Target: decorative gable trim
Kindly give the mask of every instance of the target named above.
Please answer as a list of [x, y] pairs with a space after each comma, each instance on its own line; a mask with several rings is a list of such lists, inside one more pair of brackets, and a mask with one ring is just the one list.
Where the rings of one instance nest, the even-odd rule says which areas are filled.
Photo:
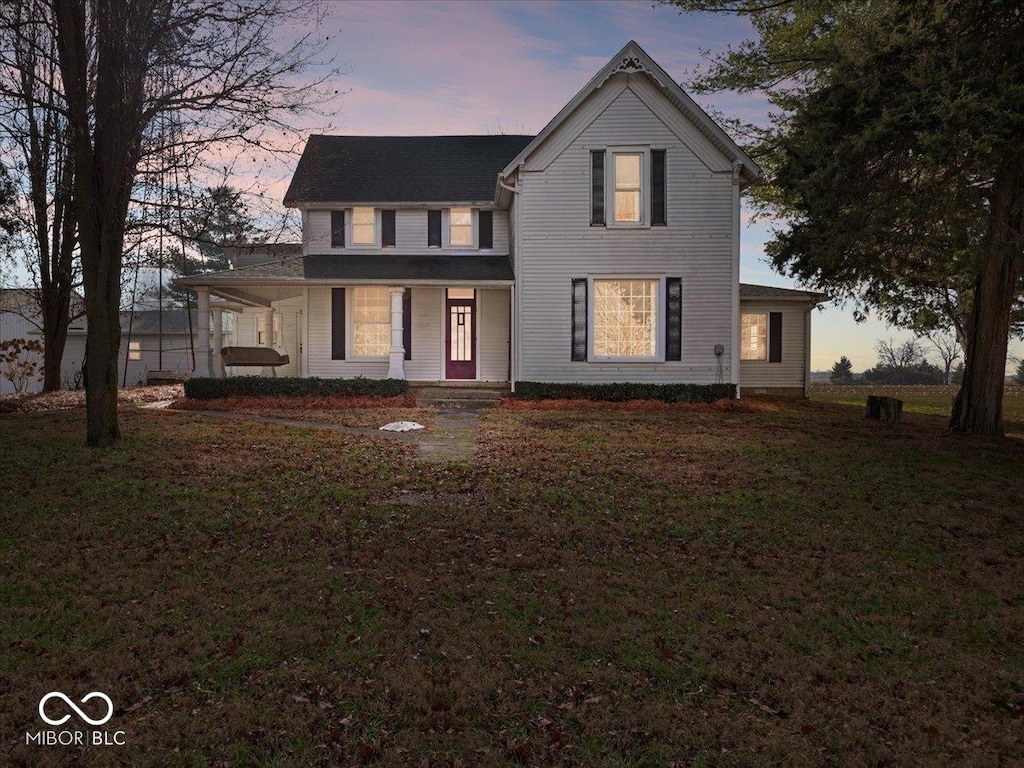
[[506, 178], [522, 165], [557, 130], [584, 101], [594, 93], [600, 91], [605, 82], [615, 74], [642, 75], [652, 80], [662, 91], [699, 134], [703, 135], [707, 144], [714, 147], [723, 158], [727, 167], [731, 167], [732, 161], [738, 161], [745, 179], [750, 183], [760, 178], [760, 169], [729, 137], [668, 75], [635, 41], [630, 41], [590, 81], [501, 172], [499, 179]]

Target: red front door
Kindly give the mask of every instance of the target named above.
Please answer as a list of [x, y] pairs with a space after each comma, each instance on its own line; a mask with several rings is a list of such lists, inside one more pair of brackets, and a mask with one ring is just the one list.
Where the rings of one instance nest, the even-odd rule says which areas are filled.
[[446, 298], [447, 315], [446, 330], [446, 356], [445, 375], [447, 379], [475, 379], [477, 375], [475, 354], [477, 341], [475, 309], [475, 298]]

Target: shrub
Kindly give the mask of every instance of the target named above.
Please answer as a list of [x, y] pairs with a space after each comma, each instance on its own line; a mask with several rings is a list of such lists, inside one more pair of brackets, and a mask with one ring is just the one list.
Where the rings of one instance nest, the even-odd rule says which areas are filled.
[[538, 400], [545, 399], [570, 399], [619, 402], [633, 400], [657, 400], [667, 402], [711, 402], [724, 398], [735, 397], [735, 386], [731, 384], [700, 385], [696, 384], [652, 384], [630, 383], [601, 384], [517, 382], [513, 398]]
[[206, 378], [193, 378], [186, 381], [184, 387], [186, 397], [201, 400], [231, 397], [257, 397], [264, 396], [287, 397], [322, 396], [336, 395], [345, 396], [377, 396], [390, 397], [405, 394], [408, 390], [408, 383], [404, 380], [395, 379], [339, 378], [279, 378], [252, 376], [240, 376], [220, 379]]
[[44, 347], [41, 342], [35, 339], [29, 340], [21, 338], [15, 338], [0, 342], [0, 375], [11, 383], [16, 393], [24, 393], [29, 385], [38, 379]]

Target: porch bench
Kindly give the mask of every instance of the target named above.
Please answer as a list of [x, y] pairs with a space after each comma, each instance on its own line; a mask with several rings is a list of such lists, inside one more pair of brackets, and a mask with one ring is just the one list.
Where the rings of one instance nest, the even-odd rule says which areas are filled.
[[275, 368], [289, 364], [290, 360], [289, 355], [282, 355], [272, 348], [264, 347], [246, 347], [228, 346], [221, 350], [222, 359], [225, 366], [245, 367], [270, 367]]

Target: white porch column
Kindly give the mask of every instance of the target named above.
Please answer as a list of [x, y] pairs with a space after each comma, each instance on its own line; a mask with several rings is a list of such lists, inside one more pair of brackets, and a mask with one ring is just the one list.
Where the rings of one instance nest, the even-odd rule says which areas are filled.
[[199, 377], [212, 377], [210, 341], [210, 320], [209, 289], [205, 287], [196, 287], [198, 330], [195, 345], [195, 367], [194, 376]]
[[212, 374], [214, 378], [225, 378], [225, 371], [221, 353], [223, 346], [223, 309], [215, 307], [212, 311], [213, 333], [212, 362]]
[[403, 339], [403, 296], [405, 291], [405, 287], [389, 287], [391, 308], [391, 347], [389, 351], [389, 365], [388, 378], [399, 379], [405, 379], [404, 364], [405, 353]]
[[[274, 311], [272, 307], [269, 307], [264, 310], [264, 346], [270, 348], [274, 348]], [[276, 377], [277, 373], [276, 367], [263, 367], [261, 370], [261, 375], [271, 377]]]

